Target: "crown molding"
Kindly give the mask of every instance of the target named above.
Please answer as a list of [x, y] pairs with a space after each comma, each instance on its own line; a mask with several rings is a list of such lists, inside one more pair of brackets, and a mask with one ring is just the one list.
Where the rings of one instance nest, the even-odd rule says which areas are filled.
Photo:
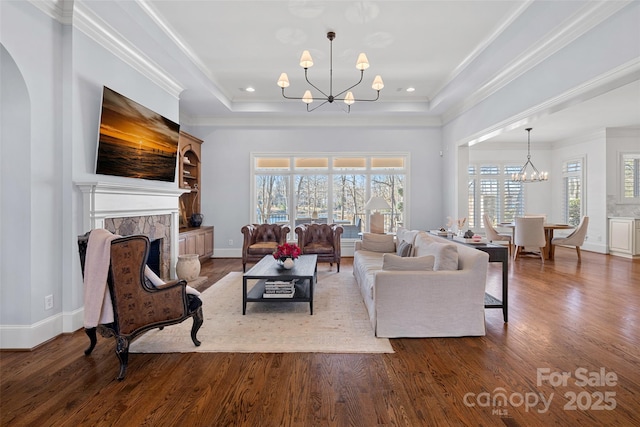
[[458, 143], [458, 145], [467, 145], [471, 146], [490, 139], [504, 132], [520, 128], [534, 121], [538, 118], [555, 113], [571, 106], [607, 92], [616, 88], [640, 79], [640, 58], [636, 58], [588, 81], [544, 102], [496, 124], [473, 134]]
[[62, 24], [67, 25], [72, 24], [73, 18], [73, 14], [74, 0], [28, 0], [28, 2], [35, 6], [44, 13]]
[[452, 72], [441, 86], [434, 91], [432, 95], [428, 97], [431, 101], [432, 108], [435, 108], [445, 97], [442, 92], [465, 70], [490, 46], [494, 43], [503, 32], [532, 4], [534, 0], [524, 0], [519, 6], [508, 18], [485, 39], [466, 57], [463, 60]]
[[261, 128], [290, 128], [322, 127], [345, 128], [356, 127], [379, 128], [438, 128], [442, 126], [442, 122], [439, 117], [420, 115], [404, 115], [392, 116], [384, 115], [372, 117], [358, 116], [321, 116], [281, 115], [264, 115], [252, 117], [239, 116], [227, 117], [192, 117], [181, 114], [180, 121], [182, 125], [224, 128], [246, 128], [250, 127]]
[[178, 100], [180, 94], [184, 89], [175, 79], [166, 72], [157, 64], [133, 45], [124, 37], [106, 23], [98, 16], [90, 10], [84, 2], [76, 0], [74, 8], [74, 27], [85, 34], [90, 38], [140, 73], [155, 83], [173, 96]]
[[140, 7], [149, 17], [165, 34], [196, 67], [210, 82], [209, 89], [217, 99], [230, 110], [232, 105], [231, 98], [228, 94], [224, 92], [221, 85], [217, 81], [212, 73], [202, 61], [195, 53], [191, 47], [179, 37], [176, 31], [167, 23], [163, 20], [149, 1], [145, 0], [137, 0], [137, 3]]
[[505, 67], [490, 80], [483, 85], [469, 97], [448, 109], [443, 115], [443, 123], [448, 123], [462, 114], [507, 86], [511, 82], [565, 47], [628, 5], [632, 0], [609, 2], [590, 2], [578, 12], [559, 25], [555, 30], [548, 33], [547, 37], [541, 40]]

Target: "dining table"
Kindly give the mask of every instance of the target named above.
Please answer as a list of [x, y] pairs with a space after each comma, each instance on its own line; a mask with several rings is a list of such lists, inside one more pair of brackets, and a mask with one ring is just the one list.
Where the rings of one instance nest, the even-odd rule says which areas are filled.
[[[575, 227], [568, 224], [550, 223], [543, 223], [546, 244], [543, 250], [544, 259], [550, 260], [554, 260], [554, 246], [552, 242], [554, 235], [555, 230], [572, 229]], [[497, 224], [501, 227], [510, 228], [512, 229], [512, 241], [516, 242], [515, 241], [515, 222], [509, 223], [503, 223]]]

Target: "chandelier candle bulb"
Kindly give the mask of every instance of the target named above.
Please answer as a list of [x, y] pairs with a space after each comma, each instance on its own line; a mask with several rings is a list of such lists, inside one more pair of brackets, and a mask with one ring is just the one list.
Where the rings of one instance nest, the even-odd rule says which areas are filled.
[[373, 82], [372, 87], [374, 90], [379, 91], [384, 88], [384, 84], [382, 79], [380, 75], [376, 75]]
[[363, 71], [369, 68], [369, 63], [365, 53], [360, 53], [357, 60], [356, 67], [359, 70]]
[[346, 95], [344, 101], [345, 104], [352, 105], [355, 101], [354, 97], [352, 92], [349, 91]]
[[305, 103], [309, 104], [313, 102], [313, 98], [310, 91], [308, 90], [306, 90], [303, 96], [302, 101]]
[[282, 88], [290, 87], [288, 86], [290, 85], [288, 77], [286, 73], [282, 73], [279, 78], [277, 84]]
[[300, 62], [300, 66], [306, 69], [307, 69], [313, 66], [313, 61], [309, 51], [308, 50], [304, 50], [301, 57]]

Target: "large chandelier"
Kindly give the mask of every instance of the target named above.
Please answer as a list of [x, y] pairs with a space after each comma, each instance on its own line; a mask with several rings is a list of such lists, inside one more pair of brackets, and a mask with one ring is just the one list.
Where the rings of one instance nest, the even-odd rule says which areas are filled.
[[[308, 50], [303, 51], [300, 61], [300, 66], [304, 68], [305, 78], [308, 84], [323, 95], [319, 97], [313, 97], [310, 90], [306, 90], [302, 98], [294, 97], [290, 97], [285, 94], [285, 90], [290, 84], [286, 73], [282, 73], [279, 78], [277, 83], [282, 89], [282, 96], [287, 99], [301, 100], [305, 103], [308, 112], [313, 111], [327, 103], [332, 103], [335, 101], [342, 101], [346, 104], [347, 108], [346, 112], [349, 113], [352, 104], [363, 101], [368, 102], [378, 101], [379, 97], [379, 92], [384, 86], [381, 76], [377, 75], [373, 80], [372, 88], [378, 92], [374, 99], [361, 99], [355, 98], [351, 90], [362, 82], [364, 72], [369, 66], [368, 59], [364, 53], [360, 53], [356, 62], [356, 67], [360, 72], [360, 79], [357, 83], [334, 95], [333, 92], [333, 76], [332, 43], [335, 38], [335, 32], [330, 31], [326, 34], [330, 42], [330, 62], [329, 77], [330, 77], [328, 94], [309, 81], [308, 76], [308, 70], [313, 64], [312, 58]], [[323, 101], [315, 107], [310, 108], [310, 104], [315, 100]]]
[[530, 150], [530, 132], [533, 128], [527, 128], [525, 129], [528, 133], [527, 161], [518, 173], [512, 174], [511, 179], [513, 181], [526, 183], [531, 182], [539, 182], [548, 180], [548, 172], [539, 172], [537, 168], [533, 164], [530, 159], [531, 159]]

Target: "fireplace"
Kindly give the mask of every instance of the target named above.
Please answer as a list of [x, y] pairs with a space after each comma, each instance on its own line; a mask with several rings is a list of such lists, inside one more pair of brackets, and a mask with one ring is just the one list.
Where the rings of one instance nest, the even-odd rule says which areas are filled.
[[166, 280], [176, 278], [175, 267], [178, 258], [179, 210], [179, 196], [186, 191], [175, 187], [171, 188], [159, 187], [149, 187], [99, 182], [83, 182], [76, 184], [82, 192], [83, 208], [83, 229], [77, 234], [83, 234], [87, 231], [97, 228], [104, 228], [115, 234], [123, 235], [142, 234], [147, 236], [153, 242], [158, 241], [159, 249], [159, 276]]
[[166, 279], [170, 278], [171, 254], [171, 215], [151, 215], [147, 216], [108, 218], [104, 219], [104, 228], [113, 233], [123, 236], [138, 234], [146, 235], [151, 241], [150, 253], [147, 264], [162, 278]]

